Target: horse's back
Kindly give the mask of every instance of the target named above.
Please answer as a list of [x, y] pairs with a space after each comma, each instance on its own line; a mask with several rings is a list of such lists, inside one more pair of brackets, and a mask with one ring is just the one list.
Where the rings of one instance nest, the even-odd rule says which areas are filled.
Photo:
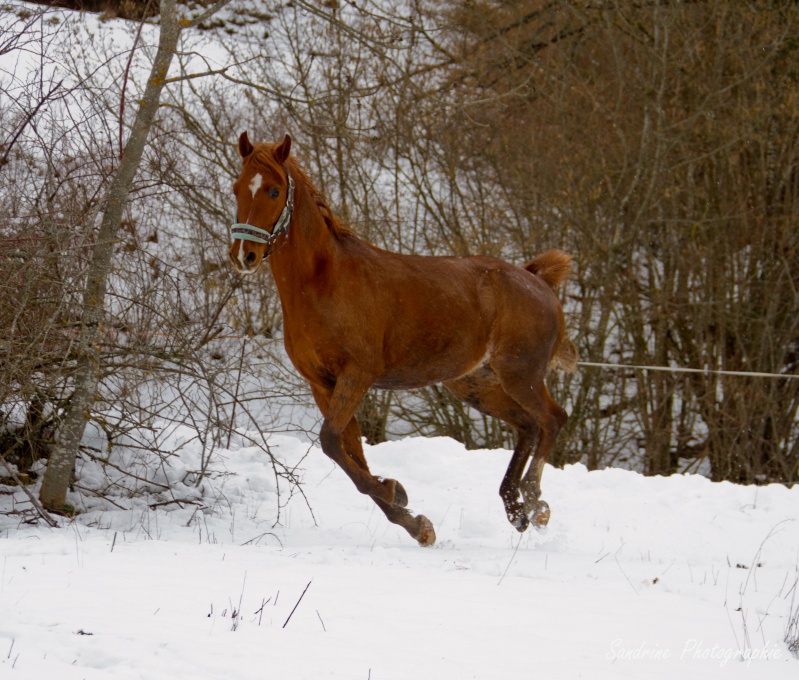
[[[416, 387], [448, 380], [469, 373], [487, 361], [495, 345], [510, 342], [525, 344], [525, 336], [550, 334], [556, 326], [559, 304], [551, 290], [539, 277], [499, 259], [487, 257], [437, 257], [395, 254], [373, 249], [371, 258], [359, 258], [357, 278], [371, 290], [363, 293], [360, 323], [365, 332], [377, 332], [369, 342], [381, 349], [380, 376], [376, 383], [378, 387], [399, 388]], [[352, 292], [360, 286], [354, 281], [341, 281]]]

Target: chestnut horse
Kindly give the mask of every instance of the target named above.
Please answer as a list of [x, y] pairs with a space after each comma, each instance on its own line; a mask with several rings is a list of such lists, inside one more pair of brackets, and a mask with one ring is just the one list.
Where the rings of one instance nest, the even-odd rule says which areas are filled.
[[[521, 532], [531, 523], [544, 526], [549, 518], [549, 506], [539, 498], [542, 469], [568, 416], [550, 396], [543, 380], [550, 364], [573, 370], [577, 359], [575, 347], [566, 337], [562, 307], [552, 290], [571, 272], [571, 257], [557, 250], [548, 251], [521, 268], [491, 257], [440, 257], [394, 254], [365, 243], [340, 223], [290, 153], [291, 140], [288, 134], [282, 143], [252, 145], [245, 131], [238, 140], [243, 169], [233, 187], [237, 203], [237, 223], [231, 227], [230, 259], [241, 273], [252, 273], [268, 258], [282, 305], [286, 353], [307, 382], [324, 419], [320, 434], [321, 449], [349, 475], [359, 492], [370, 495], [390, 521], [401, 526], [423, 546], [435, 543], [434, 527], [426, 517], [409, 513], [407, 493], [399, 481], [372, 476], [364, 456], [359, 428], [354, 415], [368, 388], [409, 389], [442, 382], [458, 399], [515, 427], [519, 439], [499, 490], [509, 522]], [[534, 448], [535, 452], [528, 470], [524, 472]]]

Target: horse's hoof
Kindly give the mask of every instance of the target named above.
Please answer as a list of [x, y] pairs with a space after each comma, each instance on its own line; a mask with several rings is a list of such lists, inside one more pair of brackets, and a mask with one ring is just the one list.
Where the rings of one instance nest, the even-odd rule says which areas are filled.
[[517, 501], [519, 500], [509, 501], [505, 500], [505, 504], [506, 514], [509, 522], [519, 533], [525, 532], [529, 525], [528, 513], [524, 505]]
[[405, 508], [408, 504], [408, 496], [403, 486], [396, 480], [392, 480], [394, 483], [394, 492], [393, 505], [397, 507]]
[[521, 533], [525, 532], [529, 525], [529, 518], [521, 511], [508, 513], [508, 520], [517, 531]]
[[422, 515], [418, 515], [415, 519], [419, 522], [420, 528], [415, 537], [421, 547], [426, 547], [433, 545], [436, 540], [436, 536], [433, 525], [427, 518]]
[[550, 508], [547, 502], [542, 500], [539, 500], [533, 512], [531, 519], [532, 522], [536, 527], [541, 528], [545, 527], [549, 523], [550, 517]]

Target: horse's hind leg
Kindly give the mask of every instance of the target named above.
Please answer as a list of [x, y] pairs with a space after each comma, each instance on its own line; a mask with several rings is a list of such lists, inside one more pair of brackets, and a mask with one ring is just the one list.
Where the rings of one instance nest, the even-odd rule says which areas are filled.
[[[531, 375], [529, 363], [523, 363], [516, 357], [509, 361], [496, 360], [495, 369], [504, 390], [526, 410], [534, 419], [539, 429], [538, 443], [532, 461], [519, 487], [523, 501], [524, 511], [536, 525], [543, 526], [549, 521], [549, 505], [540, 499], [541, 491], [540, 485], [543, 468], [554, 446], [558, 433], [567, 420], [566, 412], [550, 397], [543, 379], [545, 370], [541, 370], [538, 375]], [[546, 367], [545, 362], [540, 363]]]
[[526, 530], [529, 523], [529, 511], [525, 510], [524, 498], [520, 499], [520, 484], [525, 467], [532, 453], [538, 432], [538, 427], [533, 417], [517, 402], [504, 391], [497, 376], [490, 367], [485, 366], [462, 378], [444, 383], [447, 388], [458, 398], [483, 413], [500, 419], [512, 426], [516, 431], [517, 437], [516, 446], [500, 487], [500, 496], [503, 502], [509, 522], [521, 532]]
[[525, 429], [517, 429], [517, 443], [506, 473], [500, 486], [500, 495], [504, 504], [509, 522], [520, 532], [524, 532], [529, 524], [528, 512], [524, 503], [519, 501], [520, 485], [522, 474], [532, 452], [536, 437], [534, 429], [523, 428]]
[[531, 516], [534, 522], [539, 525], [546, 525], [549, 520], [549, 505], [540, 499], [541, 493], [541, 479], [544, 466], [554, 446], [558, 434], [567, 420], [567, 415], [564, 409], [552, 399], [542, 380], [539, 390], [542, 407], [539, 411], [545, 414], [546, 427], [542, 425], [541, 434], [538, 446], [528, 469], [522, 480], [520, 487], [526, 513]]

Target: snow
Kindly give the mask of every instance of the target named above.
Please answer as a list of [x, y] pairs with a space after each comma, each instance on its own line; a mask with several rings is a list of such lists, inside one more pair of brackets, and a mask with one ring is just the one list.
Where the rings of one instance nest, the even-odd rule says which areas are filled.
[[[113, 502], [72, 494], [81, 514], [58, 529], [22, 524], [18, 514], [0, 514], [0, 678], [65, 678], [291, 678], [436, 679], [556, 677], [628, 678], [796, 677], [799, 666], [783, 642], [797, 587], [799, 488], [738, 486], [697, 476], [649, 477], [618, 469], [589, 472], [581, 464], [543, 472], [544, 496], [553, 508], [547, 530], [519, 535], [507, 522], [497, 491], [510, 451], [469, 451], [453, 440], [412, 438], [366, 448], [373, 472], [403, 481], [414, 509], [434, 521], [439, 540], [433, 548], [422, 548], [387, 520], [317, 448], [290, 436], [272, 436], [267, 443], [274, 456], [302, 473], [304, 494], [288, 497], [261, 450], [244, 437], [212, 455], [209, 475], [198, 488], [190, 484], [202, 446], [187, 428], [171, 435], [171, 446], [184, 448], [162, 471], [184, 503], [148, 507], [154, 497], [143, 488], [134, 497], [110, 496]], [[25, 506], [22, 492], [6, 487], [0, 497], [2, 513]], [[79, 470], [80, 479], [95, 483], [100, 471], [86, 463]]]
[[[227, 449], [206, 450], [207, 437], [190, 428], [164, 425], [150, 437], [159, 450], [140, 464], [132, 454], [124, 467], [152, 481], [137, 486], [95, 463], [82, 461], [77, 471], [80, 487], [69, 499], [82, 512], [56, 529], [23, 523], [28, 502], [22, 490], [0, 486], [0, 679], [135, 679], [338, 678], [376, 680], [499, 678], [796, 678], [799, 665], [782, 640], [799, 597], [799, 488], [738, 486], [694, 476], [648, 478], [619, 468], [590, 472], [580, 465], [544, 470], [543, 487], [553, 515], [547, 531], [519, 534], [508, 524], [497, 492], [510, 451], [468, 451], [454, 440], [409, 438], [366, 449], [374, 473], [402, 481], [413, 508], [433, 520], [439, 540], [424, 550], [386, 519], [317, 448], [297, 438], [273, 435], [266, 444], [289, 470], [300, 468], [304, 497], [277, 479], [255, 432], [245, 433]], [[74, 63], [96, 64], [100, 54], [113, 66], [92, 76], [102, 85], [117, 80], [136, 28], [110, 20], [107, 31], [90, 15], [63, 17], [64, 24], [42, 24], [44, 32], [64, 32], [64, 63], [75, 45]], [[295, 392], [263, 401], [271, 427], [281, 419], [297, 424], [300, 398]], [[129, 97], [141, 86], [156, 32], [147, 26], [132, 66]], [[190, 71], [198, 43], [213, 68], [230, 63], [230, 53], [195, 36], [186, 47], [183, 68]], [[8, 55], [1, 64], [4, 78], [37, 72], [33, 57]], [[407, 176], [398, 184], [377, 167], [378, 184], [401, 194], [409, 191]], [[89, 119], [95, 125], [116, 130], [115, 105]], [[146, 463], [161, 454], [165, 463], [154, 473]], [[395, 168], [406, 176], [411, 166], [396, 158]], [[107, 487], [106, 500], [84, 491]], [[43, 76], [50, 79], [59, 61], [54, 57]], [[196, 486], [197, 472], [208, 465], [207, 476]]]

